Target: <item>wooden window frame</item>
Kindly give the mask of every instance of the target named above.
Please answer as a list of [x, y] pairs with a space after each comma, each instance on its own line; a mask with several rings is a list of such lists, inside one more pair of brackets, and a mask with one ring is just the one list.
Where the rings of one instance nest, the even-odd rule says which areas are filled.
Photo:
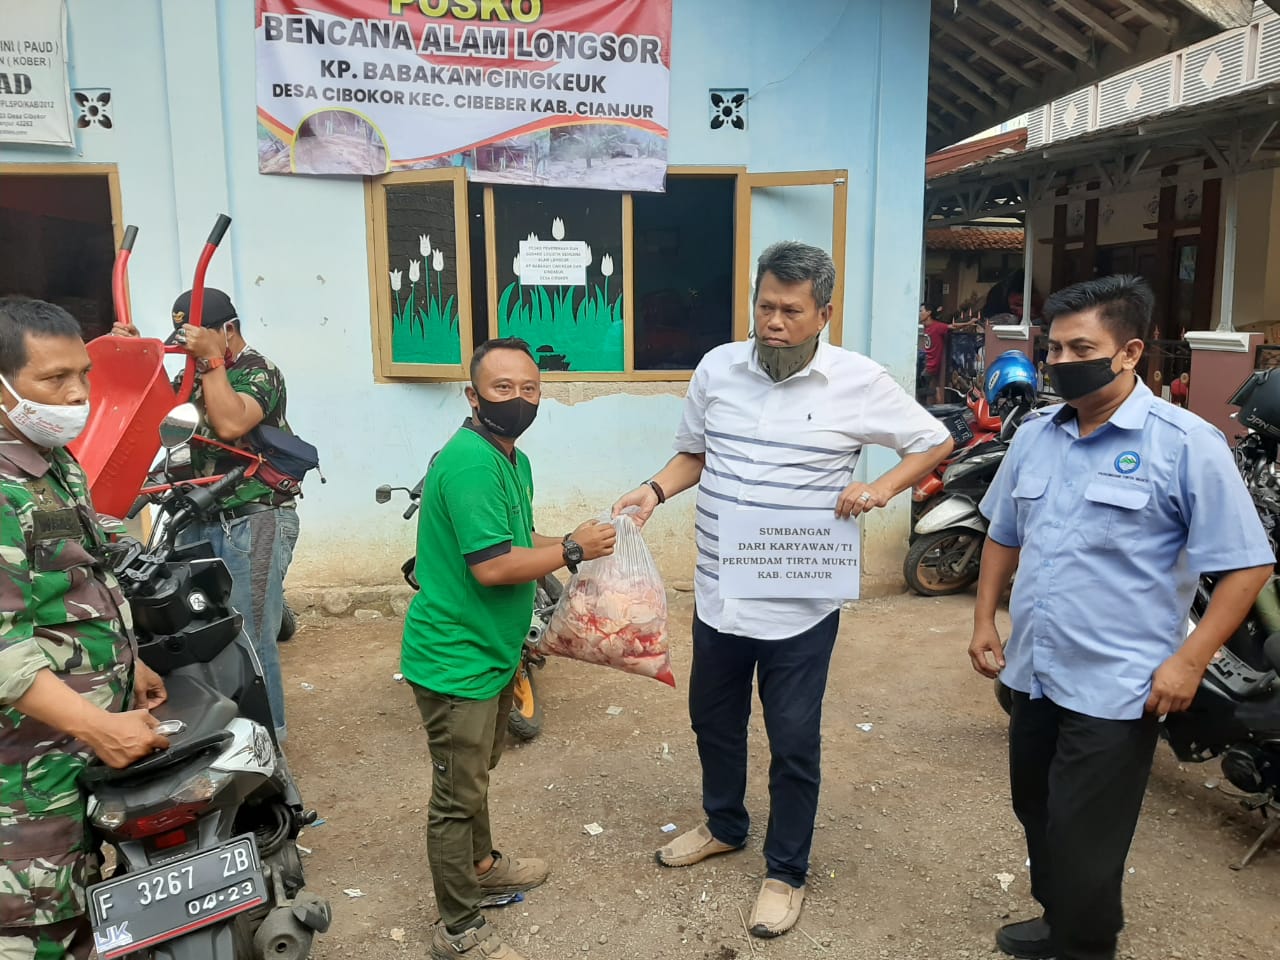
[[[468, 185], [464, 167], [392, 173], [365, 180], [371, 319], [375, 380], [379, 382], [423, 381], [453, 382], [466, 381], [474, 328], [471, 286]], [[398, 184], [449, 181], [454, 184], [456, 246], [458, 253], [460, 364], [395, 363], [391, 357], [391, 326], [379, 322], [391, 312], [389, 286], [382, 280], [388, 275], [386, 187]], [[669, 177], [734, 179], [734, 231], [732, 313], [732, 339], [747, 340], [751, 330], [751, 198], [753, 190], [798, 186], [833, 186], [833, 235], [830, 250], [836, 266], [835, 307], [830, 324], [831, 343], [841, 345], [843, 323], [839, 308], [843, 302], [847, 220], [847, 170], [827, 170], [780, 173], [749, 173], [744, 166], [706, 165], [678, 165], [667, 167]], [[634, 370], [635, 332], [634, 259], [634, 202], [632, 192], [620, 193], [621, 208], [624, 342], [624, 369], [620, 371], [543, 371], [543, 382], [688, 382], [694, 370]], [[482, 184], [486, 263], [497, 263], [495, 184]], [[497, 305], [499, 297], [497, 272], [489, 269], [486, 279], [490, 338], [498, 335]]]
[[[398, 172], [365, 181], [371, 314], [370, 318], [376, 381], [465, 381], [473, 349], [469, 217], [465, 168], [451, 167], [416, 171]], [[387, 237], [386, 187], [407, 184], [442, 183], [452, 183], [454, 206], [454, 239], [456, 252], [458, 327], [460, 346], [460, 361], [456, 364], [439, 364], [395, 362], [392, 353], [393, 325], [381, 322], [382, 318], [391, 316], [391, 292], [387, 278], [390, 271]]]
[[[95, 176], [107, 178], [114, 244], [117, 251], [123, 239], [124, 225], [122, 202], [118, 165], [114, 163], [4, 163], [0, 168], [4, 176], [64, 176], [68, 177]], [[131, 297], [126, 277], [125, 299]]]
[[[833, 312], [828, 325], [830, 344], [837, 346], [843, 346], [843, 314], [845, 279], [845, 265], [847, 245], [847, 209], [848, 171], [843, 169], [747, 174], [748, 192], [760, 189], [829, 186], [833, 189], [832, 239], [829, 249], [835, 268], [835, 283], [832, 295]], [[745, 339], [749, 331], [750, 313], [743, 320], [749, 329], [744, 331], [740, 339]], [[747, 252], [743, 254], [749, 270], [749, 236], [748, 232]]]

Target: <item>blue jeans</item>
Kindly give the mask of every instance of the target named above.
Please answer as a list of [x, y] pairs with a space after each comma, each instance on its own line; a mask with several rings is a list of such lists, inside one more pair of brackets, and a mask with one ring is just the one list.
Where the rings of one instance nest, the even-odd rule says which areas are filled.
[[785, 640], [760, 640], [721, 633], [695, 617], [693, 628], [693, 654], [688, 703], [702, 768], [704, 811], [711, 834], [723, 843], [740, 846], [746, 843], [750, 820], [745, 804], [748, 722], [751, 714], [753, 677], [757, 679], [771, 755], [769, 775], [770, 810], [764, 848], [768, 876], [798, 888], [806, 882], [820, 787], [821, 715], [829, 664], [839, 624], [838, 610], [799, 635]]
[[286, 739], [285, 700], [277, 640], [283, 615], [284, 601], [283, 585], [299, 533], [299, 520], [295, 509], [288, 507], [254, 513], [238, 518], [192, 525], [178, 536], [179, 547], [207, 540], [216, 554], [226, 563], [233, 580], [231, 604], [243, 616], [243, 627], [260, 660], [278, 738], [282, 743]]

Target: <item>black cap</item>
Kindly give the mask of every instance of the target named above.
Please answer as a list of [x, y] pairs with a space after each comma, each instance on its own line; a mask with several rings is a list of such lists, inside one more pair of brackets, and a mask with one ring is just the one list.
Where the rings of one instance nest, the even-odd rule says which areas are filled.
[[[239, 320], [234, 306], [226, 293], [215, 288], [206, 287], [203, 292], [203, 309], [201, 323], [203, 327], [218, 329], [230, 321]], [[176, 299], [172, 308], [176, 323], [189, 321], [192, 294], [192, 290], [187, 290]]]

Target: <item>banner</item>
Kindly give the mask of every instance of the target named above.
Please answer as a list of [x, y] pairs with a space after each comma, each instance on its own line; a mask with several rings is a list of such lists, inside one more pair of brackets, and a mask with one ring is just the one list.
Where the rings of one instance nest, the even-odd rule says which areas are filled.
[[636, 191], [663, 191], [667, 158], [672, 0], [257, 0], [256, 38], [259, 172], [272, 174], [365, 175], [424, 168], [464, 167], [473, 181]]
[[64, 0], [0, 0], [0, 142], [73, 146], [66, 49], [66, 10]]

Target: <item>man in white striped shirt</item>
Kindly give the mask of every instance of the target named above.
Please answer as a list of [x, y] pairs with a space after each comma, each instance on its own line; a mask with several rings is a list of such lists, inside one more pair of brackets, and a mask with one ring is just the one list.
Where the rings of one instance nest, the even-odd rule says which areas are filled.
[[[831, 317], [835, 267], [827, 252], [795, 241], [773, 244], [759, 259], [755, 288], [753, 340], [722, 345], [706, 354], [692, 378], [675, 444], [676, 456], [652, 479], [619, 500], [614, 512], [637, 506], [641, 522], [664, 500], [696, 485], [696, 607], [689, 703], [701, 761], [706, 824], [684, 834], [656, 853], [660, 865], [683, 867], [745, 846], [750, 823], [745, 801], [748, 725], [755, 674], [771, 748], [769, 821], [764, 845], [767, 873], [750, 920], [751, 933], [762, 938], [781, 935], [797, 923], [803, 900], [819, 791], [821, 706], [839, 618], [840, 599], [803, 597], [743, 598], [721, 595], [719, 540], [721, 517], [742, 506], [774, 510], [783, 524], [788, 511], [823, 509], [847, 521], [885, 504], [934, 469], [953, 448], [948, 431], [901, 389], [882, 367], [864, 356], [821, 342], [819, 335]], [[866, 443], [892, 447], [902, 458], [897, 466], [870, 484], [851, 481], [862, 449]]]

